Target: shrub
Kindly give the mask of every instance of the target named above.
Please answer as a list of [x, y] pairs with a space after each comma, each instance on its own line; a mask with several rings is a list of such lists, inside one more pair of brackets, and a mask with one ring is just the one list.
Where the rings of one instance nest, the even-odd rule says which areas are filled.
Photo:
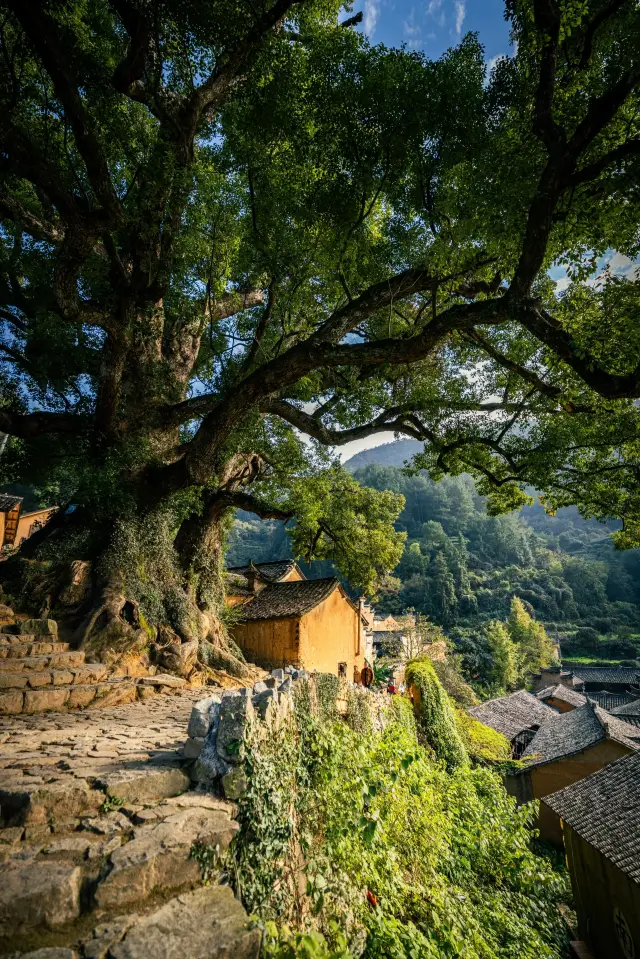
[[437, 758], [442, 760], [450, 771], [467, 761], [467, 754], [457, 727], [455, 713], [448, 696], [439, 681], [432, 662], [428, 660], [415, 660], [407, 665], [406, 672], [407, 683], [416, 687], [419, 695], [417, 706], [417, 721], [422, 740], [433, 749]]

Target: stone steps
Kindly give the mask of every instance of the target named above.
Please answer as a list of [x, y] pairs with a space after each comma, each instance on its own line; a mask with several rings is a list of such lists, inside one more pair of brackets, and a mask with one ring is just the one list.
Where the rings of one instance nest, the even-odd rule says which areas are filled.
[[[7, 640], [0, 637], [0, 659], [10, 659], [41, 656], [56, 653], [60, 653], [69, 651], [69, 644], [65, 642], [55, 642], [33, 641], [28, 637], [24, 636], [11, 637]], [[18, 642], [12, 642], [8, 640], [20, 640]]]
[[84, 664], [80, 666], [68, 669], [62, 669], [16, 672], [0, 672], [0, 690], [9, 688], [22, 689], [30, 688], [32, 689], [50, 686], [68, 686], [93, 683], [99, 682], [108, 678], [109, 672], [108, 668], [102, 664]]
[[85, 655], [83, 651], [68, 650], [40, 656], [30, 656], [0, 659], [0, 672], [38, 671], [53, 668], [77, 667], [85, 664]]
[[115, 674], [104, 665], [87, 663], [84, 651], [70, 649], [69, 643], [58, 640], [55, 620], [22, 620], [14, 615], [9, 608], [0, 606], [0, 715], [14, 715], [120, 705], [151, 697], [184, 686], [185, 680], [165, 675], [130, 678]]
[[[261, 932], [251, 928], [246, 912], [228, 887], [214, 884], [221, 874], [223, 857], [237, 830], [235, 805], [207, 793], [188, 792], [189, 776], [175, 764], [115, 770], [89, 780], [43, 783], [0, 789], [0, 804], [4, 826], [0, 831], [0, 956], [47, 959], [164, 959], [168, 956], [200, 959], [259, 959]], [[207, 850], [208, 886], [193, 848]], [[56, 948], [49, 954], [31, 951]]]

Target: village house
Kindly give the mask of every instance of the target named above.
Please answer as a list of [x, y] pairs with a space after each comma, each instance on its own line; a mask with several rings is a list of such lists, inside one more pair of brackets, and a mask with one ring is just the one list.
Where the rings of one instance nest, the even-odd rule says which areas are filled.
[[[640, 730], [607, 712], [589, 700], [585, 705], [559, 715], [552, 711], [553, 720], [542, 724], [522, 754], [522, 759], [529, 760], [527, 767], [508, 774], [505, 781], [507, 791], [521, 803], [542, 798], [581, 780], [625, 756], [640, 751]], [[538, 824], [541, 838], [562, 846], [562, 837], [558, 818], [546, 805], [541, 805]]]
[[620, 759], [588, 777], [543, 799], [541, 805], [560, 821], [573, 892], [581, 942], [571, 944], [575, 959], [633, 959], [640, 956], [640, 828], [639, 824], [640, 796], [640, 752]]
[[541, 725], [556, 718], [557, 713], [535, 696], [523, 689], [509, 695], [490, 700], [468, 709], [468, 714], [483, 724], [504, 735], [511, 745], [513, 758], [519, 758], [534, 737]]
[[50, 507], [22, 513], [23, 498], [15, 495], [0, 493], [0, 551], [18, 547], [36, 531], [46, 523], [57, 509]]
[[563, 713], [585, 705], [587, 701], [587, 697], [574, 689], [560, 684], [548, 687], [538, 692], [535, 697], [558, 712]]
[[336, 578], [307, 580], [293, 559], [285, 561], [253, 564], [228, 569], [227, 589], [229, 606], [238, 607], [238, 621], [230, 628], [233, 638], [248, 659], [260, 665], [275, 667], [290, 665], [312, 671], [328, 672], [358, 682], [364, 663], [364, 624], [359, 606], [350, 599]]
[[586, 694], [604, 708], [610, 710], [640, 697], [640, 670], [635, 667], [587, 667], [577, 666], [570, 669], [558, 667], [551, 667], [541, 670], [534, 678], [534, 692], [538, 692], [550, 685], [560, 685]]
[[620, 706], [618, 706], [610, 710], [611, 713], [621, 718], [628, 724], [640, 727], [640, 699], [637, 699]]

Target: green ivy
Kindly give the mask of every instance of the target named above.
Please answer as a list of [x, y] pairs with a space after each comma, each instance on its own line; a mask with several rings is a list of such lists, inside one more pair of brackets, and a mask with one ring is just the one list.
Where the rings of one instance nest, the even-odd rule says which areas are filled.
[[438, 679], [431, 660], [414, 660], [406, 666], [406, 682], [416, 687], [420, 695], [418, 714], [418, 727], [424, 742], [432, 748], [439, 759], [443, 760], [450, 771], [467, 762], [468, 756], [457, 726], [453, 705]]
[[570, 896], [565, 877], [532, 851], [533, 804], [517, 807], [493, 769], [463, 762], [449, 770], [421, 740], [410, 702], [398, 696], [388, 700], [385, 729], [356, 731], [346, 722], [328, 716], [315, 693], [303, 684], [296, 684], [295, 714], [279, 728], [256, 724], [248, 735], [246, 746], [249, 789], [240, 802], [241, 830], [233, 846], [236, 888], [248, 910], [266, 924], [264, 955], [270, 959], [338, 959], [425, 959], [447, 957], [478, 959], [558, 959], [566, 955], [566, 937], [557, 906]]

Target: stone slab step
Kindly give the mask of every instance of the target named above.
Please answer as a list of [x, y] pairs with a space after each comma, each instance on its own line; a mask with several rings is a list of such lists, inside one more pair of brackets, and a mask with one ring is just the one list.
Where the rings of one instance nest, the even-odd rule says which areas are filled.
[[37, 689], [18, 689], [0, 690], [0, 715], [32, 714], [49, 711], [84, 708], [89, 706], [93, 708], [120, 705], [133, 702], [137, 699], [137, 685], [135, 680], [125, 679], [115, 679], [95, 684], [58, 686], [47, 686]]
[[85, 945], [83, 955], [89, 959], [96, 959], [107, 954], [114, 959], [218, 959], [258, 959], [261, 947], [261, 932], [250, 923], [249, 918], [241, 904], [234, 896], [230, 887], [215, 885], [196, 889], [172, 899], [150, 915], [129, 917], [123, 921], [119, 937], [115, 939], [112, 926], [107, 933], [112, 941], [98, 945], [98, 936]]
[[77, 668], [62, 670], [27, 671], [15, 673], [8, 673], [0, 672], [0, 690], [9, 689], [33, 689], [47, 687], [56, 687], [98, 683], [107, 678], [109, 673], [108, 667], [102, 664], [85, 664]]
[[177, 761], [172, 765], [157, 766], [144, 762], [134, 769], [124, 769], [94, 777], [90, 782], [70, 776], [64, 781], [45, 783], [30, 782], [30, 777], [22, 777], [20, 781], [0, 788], [0, 813], [4, 826], [0, 835], [8, 829], [31, 825], [53, 826], [58, 833], [65, 824], [73, 824], [75, 829], [81, 819], [96, 817], [107, 799], [117, 799], [135, 808], [160, 802], [159, 815], [165, 817], [172, 816], [182, 809], [221, 811], [229, 818], [235, 817], [236, 809], [233, 805], [208, 794], [189, 792], [190, 780]]
[[162, 821], [153, 824], [136, 827], [132, 839], [115, 849], [110, 855], [107, 866], [108, 872], [100, 881], [95, 892], [95, 903], [99, 909], [117, 910], [148, 897], [157, 890], [175, 890], [198, 881], [201, 875], [200, 866], [192, 854], [194, 843], [210, 846], [220, 857], [225, 852], [240, 826], [223, 810], [201, 809], [197, 808], [180, 809]]
[[253, 925], [241, 904], [234, 896], [231, 887], [216, 885], [192, 890], [169, 900], [149, 913], [121, 916], [96, 926], [90, 938], [71, 942], [72, 947], [50, 946], [27, 952], [13, 953], [12, 959], [78, 959], [80, 954], [85, 959], [162, 959], [258, 959], [261, 947], [261, 931]]
[[48, 668], [64, 668], [82, 666], [85, 661], [85, 653], [81, 651], [65, 651], [42, 656], [32, 656], [7, 659], [0, 659], [0, 672], [15, 672], [44, 670]]
[[[69, 644], [65, 642], [55, 642], [31, 641], [16, 643], [11, 643], [3, 642], [0, 638], [0, 659], [10, 659], [40, 656], [69, 651]], [[14, 638], [22, 640], [28, 638], [19, 636]]]

